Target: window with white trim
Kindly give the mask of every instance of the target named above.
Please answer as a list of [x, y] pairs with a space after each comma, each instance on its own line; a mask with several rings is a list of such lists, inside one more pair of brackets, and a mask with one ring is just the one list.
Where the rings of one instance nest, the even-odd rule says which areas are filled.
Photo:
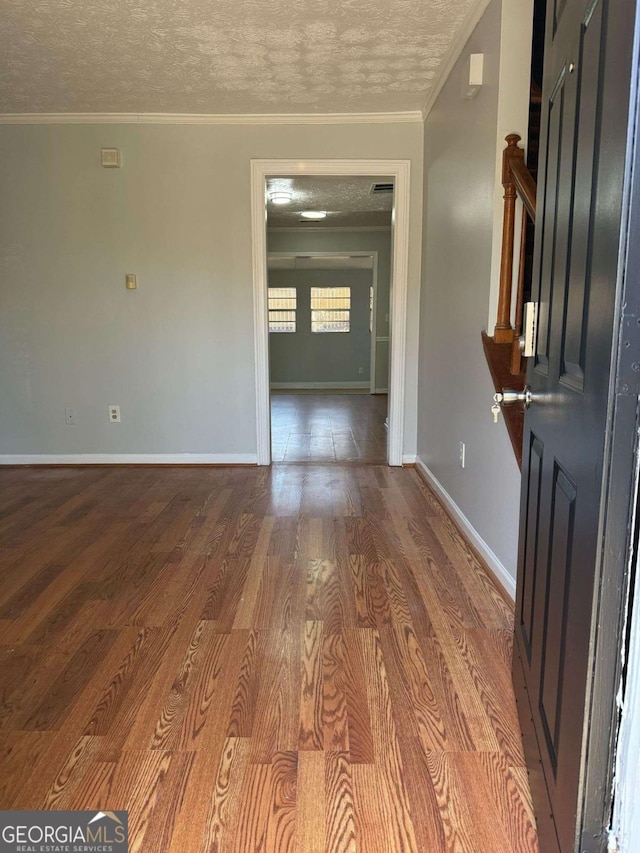
[[311, 287], [311, 332], [316, 333], [350, 332], [350, 287]]
[[296, 328], [297, 291], [295, 287], [286, 287], [282, 288], [268, 287], [268, 310], [269, 332], [280, 333], [296, 333]]

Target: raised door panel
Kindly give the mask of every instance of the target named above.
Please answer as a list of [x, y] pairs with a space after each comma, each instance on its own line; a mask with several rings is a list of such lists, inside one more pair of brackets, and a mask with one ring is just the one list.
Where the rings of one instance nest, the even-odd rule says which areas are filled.
[[522, 594], [519, 600], [519, 628], [528, 662], [531, 662], [532, 645], [535, 638], [535, 605], [534, 592], [536, 585], [537, 560], [539, 545], [539, 531], [540, 505], [544, 449], [542, 443], [535, 435], [531, 433], [528, 463], [525, 467], [527, 479], [525, 516], [526, 524], [523, 534], [524, 540], [524, 561], [522, 583]]
[[[586, 313], [589, 300], [590, 265], [593, 242], [594, 210], [593, 197], [595, 137], [599, 112], [597, 98], [589, 98], [580, 108], [576, 135], [575, 174], [571, 231], [571, 252], [562, 336], [560, 379], [562, 384], [580, 393], [584, 391], [584, 378], [587, 317]], [[600, 73], [603, 11], [601, 2], [590, 5], [581, 28], [577, 68], [579, 92], [597, 92]]]
[[556, 461], [554, 467], [549, 540], [546, 571], [540, 575], [542, 582], [536, 598], [544, 600], [539, 697], [539, 708], [549, 767], [545, 768], [555, 776], [557, 771], [560, 734], [561, 709], [567, 652], [566, 643], [570, 616], [569, 608], [575, 528], [575, 509], [577, 493], [575, 484]]
[[539, 310], [538, 335], [535, 363], [536, 372], [547, 377], [550, 372], [553, 322], [556, 310], [562, 312], [565, 296], [570, 227], [573, 153], [575, 114], [575, 88], [572, 74], [565, 64], [558, 75], [548, 102], [548, 115], [543, 192], [542, 218], [540, 223], [542, 244], [538, 286]]

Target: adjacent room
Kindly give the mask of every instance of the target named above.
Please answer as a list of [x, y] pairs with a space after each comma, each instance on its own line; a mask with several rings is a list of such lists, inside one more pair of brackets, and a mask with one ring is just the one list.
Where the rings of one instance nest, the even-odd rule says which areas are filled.
[[387, 459], [391, 259], [391, 228], [393, 204], [393, 179], [364, 176], [298, 176], [269, 178], [267, 184], [269, 359], [272, 453], [273, 462], [342, 462], [385, 463]]

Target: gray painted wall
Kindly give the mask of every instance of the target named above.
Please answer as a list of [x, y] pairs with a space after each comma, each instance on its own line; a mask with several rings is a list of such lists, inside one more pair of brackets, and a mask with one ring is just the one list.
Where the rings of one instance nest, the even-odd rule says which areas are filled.
[[[494, 426], [490, 410], [494, 391], [482, 349], [480, 332], [485, 327], [489, 302], [500, 38], [500, 2], [492, 0], [441, 92], [425, 126], [425, 191], [422, 293], [420, 319], [418, 454], [507, 570], [515, 577], [516, 567], [520, 481], [519, 472], [503, 420]], [[473, 101], [461, 98], [469, 53], [484, 53], [485, 83]], [[466, 442], [466, 468], [459, 468], [458, 441]]]
[[[411, 160], [411, 239], [404, 453], [415, 453], [422, 174], [422, 127], [421, 123], [382, 125], [275, 126], [32, 125], [0, 127], [0, 454], [150, 453], [255, 454], [256, 444], [250, 183], [250, 158], [387, 158]], [[123, 169], [101, 169], [100, 147], [115, 146], [122, 150]], [[107, 404], [120, 404], [123, 423], [116, 425], [107, 421]], [[128, 292], [123, 284], [126, 272], [138, 274], [138, 290]], [[77, 407], [78, 425], [65, 425], [64, 407]]]
[[[270, 378], [272, 383], [368, 382], [370, 371], [369, 293], [372, 281], [372, 270], [347, 269], [343, 270], [311, 270], [270, 270], [268, 280], [271, 287], [295, 287], [297, 292], [297, 321], [295, 333], [273, 333], [269, 334], [270, 350]], [[312, 333], [311, 328], [310, 287], [351, 287], [350, 331], [346, 333]]]

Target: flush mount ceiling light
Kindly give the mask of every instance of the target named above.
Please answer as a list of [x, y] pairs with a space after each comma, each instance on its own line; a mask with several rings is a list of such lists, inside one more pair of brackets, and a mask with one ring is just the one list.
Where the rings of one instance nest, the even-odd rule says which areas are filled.
[[269, 200], [274, 204], [281, 205], [290, 203], [292, 199], [292, 193], [285, 191], [275, 191], [270, 193]]
[[304, 218], [312, 220], [318, 220], [326, 218], [328, 212], [324, 211], [303, 211], [299, 214]]

